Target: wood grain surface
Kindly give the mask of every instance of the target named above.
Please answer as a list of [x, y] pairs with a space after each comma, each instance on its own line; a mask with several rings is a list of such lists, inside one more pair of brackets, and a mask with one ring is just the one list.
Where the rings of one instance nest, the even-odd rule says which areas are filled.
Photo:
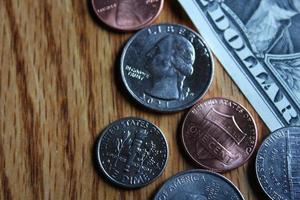
[[[1, 0], [0, 5], [0, 144], [0, 198], [5, 200], [14, 199], [97, 199], [103, 200], [116, 199], [136, 200], [149, 199], [167, 178], [183, 170], [196, 168], [185, 156], [177, 139], [179, 124], [187, 111], [170, 114], [158, 114], [140, 108], [129, 99], [127, 93], [122, 91], [117, 73], [120, 53], [124, 44], [133, 33], [121, 33], [110, 30], [94, 18], [91, 10], [89, 1], [83, 0]], [[165, 171], [160, 178], [148, 186], [135, 190], [126, 190], [115, 187], [104, 180], [94, 167], [92, 154], [94, 142], [103, 128], [113, 121], [125, 116], [135, 116], [142, 117], [153, 122], [163, 130], [167, 138], [170, 149], [169, 161]], [[213, 83], [205, 97], [226, 97], [241, 103], [251, 112], [257, 123], [259, 135], [259, 145], [263, 137], [268, 134], [268, 130], [251, 106], [215, 58], [216, 71]], [[224, 174], [241, 190], [246, 200], [265, 199], [255, 179], [253, 156], [248, 163], [236, 169]], [[182, 24], [194, 28], [182, 9], [175, 0], [166, 0], [163, 11], [156, 22], [168, 22]]]

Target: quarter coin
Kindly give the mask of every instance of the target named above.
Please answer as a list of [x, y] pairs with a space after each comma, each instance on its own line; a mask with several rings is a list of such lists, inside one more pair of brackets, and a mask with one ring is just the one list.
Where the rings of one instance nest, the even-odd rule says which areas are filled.
[[140, 118], [130, 117], [132, 118], [124, 118], [110, 124], [103, 132], [100, 138], [97, 142], [96, 147], [97, 165], [107, 178], [116, 185], [127, 188], [136, 188], [144, 186], [148, 184], [161, 175], [164, 170], [167, 163], [168, 155], [168, 147], [166, 139], [160, 129], [150, 122]]
[[242, 195], [239, 191], [233, 184], [233, 183], [223, 176], [219, 175], [219, 174], [204, 170], [190, 170], [179, 173], [167, 180], [157, 193], [153, 200], [230, 200], [242, 200], [244, 199]]
[[265, 139], [258, 152], [256, 159], [256, 172], [258, 180], [261, 186], [265, 192], [271, 199], [278, 200], [300, 200], [300, 127], [286, 127], [281, 129], [274, 131], [269, 137]]
[[223, 98], [213, 98], [201, 102], [192, 108], [187, 115], [183, 123], [182, 132], [182, 142], [187, 153], [199, 166], [213, 171], [222, 172], [230, 170], [240, 166], [248, 160], [255, 149], [257, 141], [257, 130], [256, 125], [251, 115], [244, 107], [233, 101]]
[[131, 31], [140, 29], [152, 23], [158, 16], [162, 9], [163, 5], [163, 0], [92, 0], [93, 9], [99, 19], [106, 24], [111, 27], [120, 30], [127, 31]]
[[121, 59], [121, 74], [124, 85], [133, 98], [142, 105], [148, 108], [156, 111], [169, 112], [182, 110], [192, 106], [206, 93], [212, 81], [213, 73], [213, 62], [211, 53], [199, 35], [189, 28], [180, 25], [172, 24], [157, 24], [140, 31], [131, 38], [125, 47]]

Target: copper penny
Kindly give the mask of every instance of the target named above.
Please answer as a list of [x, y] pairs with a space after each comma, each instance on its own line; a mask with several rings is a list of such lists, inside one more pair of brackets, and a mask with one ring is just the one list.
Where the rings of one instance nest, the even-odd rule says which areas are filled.
[[120, 30], [127, 31], [137, 30], [149, 25], [157, 18], [162, 9], [163, 5], [163, 0], [92, 0], [93, 9], [99, 19], [109, 26], [116, 29]]
[[233, 101], [222, 98], [212, 98], [199, 103], [192, 108], [187, 115], [183, 123], [182, 132], [182, 139], [184, 147], [190, 157], [201, 167], [214, 171], [221, 172], [227, 171], [238, 167], [245, 163], [250, 157], [255, 149], [257, 141], [257, 128], [252, 116], [250, 114], [244, 107]]

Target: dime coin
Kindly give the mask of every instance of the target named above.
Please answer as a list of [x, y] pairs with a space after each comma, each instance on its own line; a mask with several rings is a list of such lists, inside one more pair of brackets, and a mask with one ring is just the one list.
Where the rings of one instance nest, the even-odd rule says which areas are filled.
[[213, 171], [221, 172], [233, 169], [240, 166], [248, 160], [255, 149], [257, 138], [257, 129], [254, 121], [251, 115], [244, 107], [233, 101], [222, 98], [213, 98], [204, 101], [194, 106], [187, 115], [184, 121], [182, 129], [182, 139], [185, 149], [190, 157], [200, 166]]
[[154, 200], [201, 200], [243, 200], [244, 198], [236, 187], [226, 178], [216, 173], [211, 172], [204, 170], [190, 170], [181, 172], [167, 180], [157, 193], [154, 198]]
[[206, 92], [211, 83], [213, 74], [213, 63], [211, 53], [199, 35], [190, 29], [181, 25], [169, 24], [158, 24], [144, 29], [140, 31], [131, 38], [125, 47], [121, 59], [121, 75], [125, 86], [134, 99], [146, 107], [157, 111], [168, 112], [182, 110], [195, 104]]
[[256, 172], [258, 180], [261, 186], [265, 192], [271, 199], [278, 200], [300, 200], [300, 127], [286, 127], [281, 129], [274, 131], [269, 137], [265, 139], [258, 152], [256, 159]]
[[137, 30], [142, 28], [152, 23], [158, 16], [162, 9], [163, 5], [163, 0], [92, 0], [92, 4], [94, 11], [99, 19], [106, 24], [111, 27], [120, 30], [126, 31]]
[[96, 145], [97, 163], [100, 168], [108, 179], [119, 186], [129, 188], [136, 188], [144, 186], [148, 184], [161, 175], [166, 165], [168, 156], [168, 147], [166, 139], [160, 129], [148, 121], [139, 118], [135, 118], [125, 118], [114, 122], [105, 129], [102, 134]]

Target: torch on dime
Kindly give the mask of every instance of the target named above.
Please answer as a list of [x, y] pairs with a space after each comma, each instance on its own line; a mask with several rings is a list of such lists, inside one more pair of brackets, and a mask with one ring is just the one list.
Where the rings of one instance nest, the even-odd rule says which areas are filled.
[[168, 156], [168, 147], [166, 139], [160, 129], [150, 122], [143, 119], [131, 117], [132, 118], [124, 118], [110, 124], [103, 132], [96, 144], [96, 157], [97, 165], [106, 177], [113, 183], [119, 186], [127, 188], [136, 188], [144, 186], [150, 183], [162, 174], [166, 165]]

